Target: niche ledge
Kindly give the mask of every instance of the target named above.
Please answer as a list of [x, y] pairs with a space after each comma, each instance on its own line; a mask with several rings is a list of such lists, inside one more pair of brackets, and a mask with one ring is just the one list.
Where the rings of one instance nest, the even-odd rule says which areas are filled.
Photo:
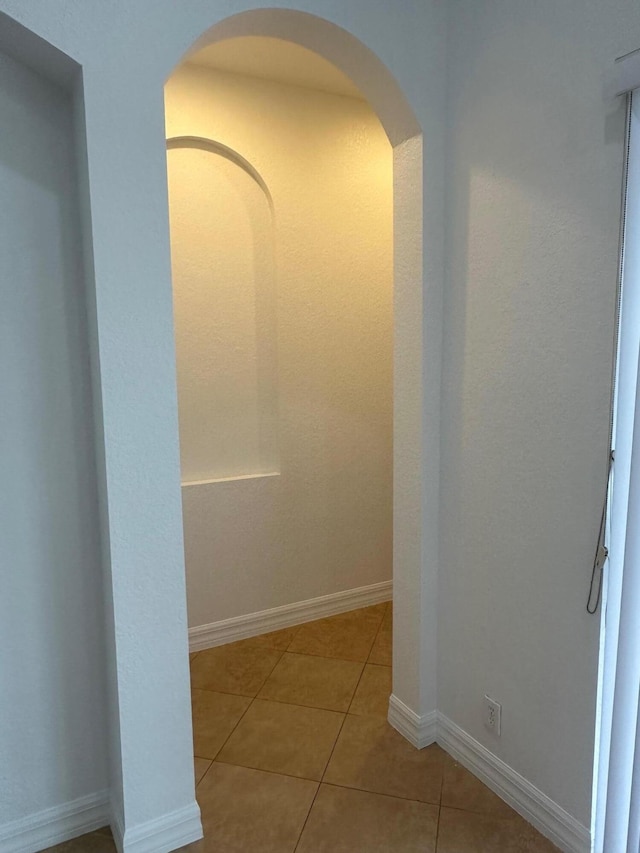
[[182, 488], [197, 486], [211, 485], [219, 483], [224, 483], [265, 478], [280, 477], [280, 471], [270, 471], [272, 472], [256, 473], [221, 477], [217, 477], [199, 480], [190, 480], [181, 482]]

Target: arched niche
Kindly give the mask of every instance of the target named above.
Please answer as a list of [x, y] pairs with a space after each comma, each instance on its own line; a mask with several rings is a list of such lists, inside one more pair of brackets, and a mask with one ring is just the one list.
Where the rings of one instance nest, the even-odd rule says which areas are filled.
[[273, 203], [268, 188], [256, 169], [236, 151], [213, 140], [183, 135], [167, 140], [169, 201], [182, 477], [183, 485], [276, 472], [278, 468], [277, 429], [276, 315]]

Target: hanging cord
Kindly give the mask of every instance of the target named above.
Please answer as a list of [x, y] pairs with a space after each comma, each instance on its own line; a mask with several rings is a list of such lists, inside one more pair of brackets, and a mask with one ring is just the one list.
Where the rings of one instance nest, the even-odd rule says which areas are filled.
[[[594, 615], [598, 610], [602, 595], [604, 575], [604, 568], [608, 555], [608, 550], [605, 543], [608, 504], [614, 458], [613, 442], [614, 436], [616, 393], [619, 352], [618, 348], [621, 316], [626, 218], [631, 116], [633, 94], [628, 92], [626, 104], [625, 147], [624, 155], [619, 242], [619, 260], [617, 278], [613, 357], [610, 406], [609, 441], [609, 462], [607, 472], [606, 487], [598, 537], [592, 569], [590, 585], [586, 608], [589, 614]], [[594, 587], [596, 591], [595, 602], [592, 603], [594, 596]]]
[[[601, 598], [603, 582], [603, 569], [608, 556], [608, 549], [605, 544], [605, 537], [609, 488], [614, 457], [614, 452], [611, 450], [607, 481], [607, 487], [605, 493], [598, 538], [593, 565], [589, 593], [586, 608], [588, 613], [592, 615], [597, 612]], [[597, 583], [595, 603], [592, 604], [596, 582]]]

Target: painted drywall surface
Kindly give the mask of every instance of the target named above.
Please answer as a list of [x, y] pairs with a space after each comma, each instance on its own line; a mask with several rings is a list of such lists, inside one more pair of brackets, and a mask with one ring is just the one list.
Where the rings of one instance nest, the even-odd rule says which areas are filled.
[[[574, 410], [576, 394], [553, 396], [553, 436], [519, 478], [504, 469], [529, 450], [515, 438], [546, 424], [535, 412], [509, 438], [489, 397], [462, 435], [463, 376], [470, 382], [478, 363], [492, 379], [477, 340], [494, 341], [499, 313], [483, 288], [467, 289], [469, 173], [471, 160], [489, 163], [498, 177], [501, 163], [525, 166], [552, 200], [573, 198], [584, 216], [595, 206], [598, 231], [605, 219], [601, 205], [615, 209], [611, 187], [619, 175], [619, 117], [601, 99], [602, 73], [614, 57], [638, 46], [636, 2], [452, 4], [450, 274], [448, 305], [443, 530], [441, 708], [480, 739], [479, 702], [483, 691], [501, 692], [508, 679], [519, 685], [523, 723], [514, 738], [506, 732], [494, 749], [569, 810], [585, 820], [591, 735], [580, 704], [582, 682], [589, 707], [595, 692], [594, 628], [582, 630], [582, 596], [567, 585], [576, 575], [580, 584], [588, 579], [591, 546], [582, 545], [586, 561], [570, 546], [598, 521], [582, 522], [579, 532], [566, 525], [568, 501], [561, 504], [564, 531], [559, 535], [556, 463], [575, 459], [575, 437], [588, 430], [588, 444], [606, 444], [606, 425], [591, 433], [592, 412], [579, 404], [569, 444], [564, 419]], [[89, 166], [94, 224], [123, 734], [130, 785], [127, 800], [132, 822], [170, 810], [187, 792], [187, 767], [172, 734], [181, 731], [185, 677], [174, 644], [183, 634], [175, 395], [169, 382], [174, 363], [165, 334], [170, 326], [160, 80], [212, 21], [210, 3], [141, 2], [114, 10], [110, 5], [69, 0], [54, 5], [2, 0], [0, 7], [84, 63], [88, 90]], [[399, 16], [386, 2], [297, 4], [356, 32], [397, 76], [425, 131], [425, 282], [430, 286], [441, 256], [437, 237], [444, 226], [441, 197], [444, 45], [441, 21], [444, 4], [415, 4]], [[553, 337], [553, 312], [528, 310], [543, 341], [559, 343], [548, 375], [572, 361], [596, 325], [598, 341], [608, 341], [611, 325], [600, 311], [600, 296], [579, 299], [575, 323], [563, 312], [563, 333]], [[616, 225], [606, 215], [605, 251], [594, 260], [593, 247], [584, 243], [585, 257], [571, 250], [570, 232], [559, 228], [550, 253], [534, 228], [529, 263], [543, 270], [543, 257], [574, 281], [577, 269], [588, 283], [615, 253]], [[508, 385], [518, 382], [531, 395], [540, 352], [530, 352], [530, 332], [514, 327], [514, 338], [521, 337], [517, 371], [512, 357]], [[546, 701], [547, 661], [561, 659], [553, 666], [553, 697], [559, 697], [551, 726]], [[504, 258], [517, 217], [506, 217], [496, 257]], [[583, 364], [601, 387], [604, 370], [591, 356]], [[235, 2], [217, 4], [218, 19], [244, 8]], [[523, 539], [523, 494], [534, 514]], [[169, 753], [154, 751], [153, 744], [171, 732]], [[490, 620], [478, 614], [498, 614], [499, 634], [488, 634]], [[546, 391], [532, 397], [550, 420]], [[504, 282], [506, 273], [491, 256], [491, 275]], [[154, 325], [137, 321], [154, 304]], [[120, 308], [134, 296], [136, 310], [128, 317]], [[501, 513], [488, 518], [495, 491]], [[590, 515], [597, 515], [597, 499], [589, 491]], [[497, 636], [496, 648], [483, 651], [489, 637]], [[492, 212], [487, 204], [485, 215], [492, 236]], [[552, 151], [543, 130], [558, 142]], [[505, 726], [513, 694], [505, 702]]]
[[[586, 825], [589, 821], [600, 618], [587, 615], [585, 605], [607, 471], [608, 414], [617, 258], [623, 119], [622, 105], [603, 99], [604, 73], [616, 57], [640, 45], [640, 16], [632, 2], [480, 3], [455, 0], [450, 4], [448, 225], [444, 391], [441, 525], [442, 561], [439, 615], [439, 709]], [[483, 727], [482, 696], [487, 693], [502, 703], [502, 737], [495, 740]]]
[[[379, 122], [366, 102], [187, 64], [173, 75], [166, 88], [167, 137], [209, 137], [237, 152], [257, 169], [273, 199], [277, 253], [277, 291], [271, 294], [276, 320], [264, 328], [265, 344], [277, 342], [277, 376], [271, 390], [279, 447], [279, 476], [184, 487], [183, 494], [189, 623], [194, 626], [390, 579], [392, 558], [392, 151]], [[195, 387], [199, 405], [210, 407], [215, 442], [216, 417], [224, 421], [229, 399], [252, 383], [213, 352], [210, 360], [202, 354], [197, 338], [205, 341], [209, 352], [216, 349], [217, 327], [234, 333], [236, 357], [256, 355], [256, 319], [241, 316], [236, 305], [246, 272], [228, 237], [213, 281], [210, 258], [192, 240], [198, 226], [180, 227], [180, 212], [224, 233], [227, 225], [214, 223], [234, 214], [230, 201], [217, 209], [216, 183], [209, 186], [203, 160], [192, 162], [201, 174], [184, 174], [185, 163], [174, 162], [177, 150], [170, 150], [169, 159], [170, 210], [179, 202], [178, 181], [203, 182], [208, 202], [172, 211], [172, 247], [175, 287], [179, 396], [181, 374], [187, 384], [207, 359], [217, 385]], [[192, 436], [204, 427], [198, 410], [190, 410], [180, 421], [184, 437], [183, 480], [206, 479], [186, 465]], [[236, 453], [238, 469], [217, 474], [249, 474], [270, 469], [257, 459], [253, 468], [242, 469], [242, 447]], [[225, 296], [225, 275], [234, 298]], [[238, 445], [244, 437], [235, 429]]]
[[104, 655], [102, 597], [86, 315], [73, 151], [72, 107], [66, 93], [0, 53], [0, 111], [4, 119], [0, 150], [0, 195], [5, 201], [0, 212], [0, 342], [2, 415], [0, 529], [2, 595], [0, 599], [0, 687], [2, 722], [0, 729], [0, 825], [108, 788], [102, 659]]
[[[253, 175], [223, 152], [196, 142], [179, 144], [168, 151], [169, 206], [172, 247], [173, 284], [182, 482], [200, 481], [271, 472], [278, 469], [276, 345], [275, 236], [270, 199]], [[218, 562], [209, 559], [211, 571]]]
[[[133, 828], [194, 802], [190, 741], [186, 622], [175, 383], [166, 194], [166, 158], [162, 112], [162, 84], [196, 39], [217, 23], [248, 8], [235, 0], [218, 3], [214, 12], [208, 0], [177, 5], [171, 0], [147, 0], [115, 7], [92, 0], [63, 0], [55, 4], [25, 4], [18, 0], [1, 0], [0, 9], [83, 64], [87, 141], [87, 176], [91, 202], [96, 315], [92, 342], [100, 372], [104, 438], [105, 532], [110, 561], [112, 625], [119, 718], [111, 720], [126, 779], [123, 807], [117, 815]], [[322, 53], [329, 54], [369, 92], [393, 142], [401, 142], [422, 126], [427, 144], [424, 163], [425, 306], [437, 319], [442, 260], [442, 231], [444, 68], [444, 5], [439, 2], [412, 4], [399, 15], [382, 0], [355, 0], [347, 5], [337, 0], [301, 0], [297, 7], [321, 18], [312, 28]], [[422, 479], [426, 447], [432, 465], [438, 458], [437, 427], [404, 451], [417, 462], [408, 471]], [[398, 81], [416, 116], [411, 115], [396, 89], [363, 48], [349, 40], [350, 31], [372, 51]], [[424, 516], [437, 516], [437, 466], [436, 477], [423, 482]], [[401, 699], [411, 692], [413, 682], [402, 660], [393, 677], [404, 682]], [[305, 16], [296, 20], [293, 36], [312, 47]], [[425, 360], [438, 364], [438, 344], [425, 340]], [[286, 13], [265, 13], [278, 33]], [[395, 419], [415, 439], [415, 425], [406, 424], [401, 406]], [[427, 374], [426, 396], [436, 399], [433, 377]], [[335, 39], [331, 21], [346, 31]], [[408, 703], [420, 714], [418, 698], [411, 696]], [[411, 648], [413, 663], [421, 651]]]

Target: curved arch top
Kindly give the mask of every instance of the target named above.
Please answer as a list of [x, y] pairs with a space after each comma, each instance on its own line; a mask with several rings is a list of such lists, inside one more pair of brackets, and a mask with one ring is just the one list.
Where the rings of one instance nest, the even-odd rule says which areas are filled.
[[272, 214], [274, 210], [273, 198], [266, 183], [256, 168], [245, 158], [234, 149], [210, 138], [188, 135], [183, 135], [167, 138], [167, 149], [169, 150], [186, 147], [199, 149], [220, 155], [236, 165], [249, 175], [258, 185], [266, 197]]
[[395, 78], [378, 56], [356, 37], [341, 27], [323, 18], [306, 12], [279, 8], [264, 8], [239, 13], [216, 23], [198, 38], [183, 60], [205, 47], [222, 40], [243, 36], [265, 36], [294, 42], [320, 55], [336, 66], [356, 84], [380, 119], [392, 146], [396, 146], [421, 133], [421, 127], [412, 108]]

